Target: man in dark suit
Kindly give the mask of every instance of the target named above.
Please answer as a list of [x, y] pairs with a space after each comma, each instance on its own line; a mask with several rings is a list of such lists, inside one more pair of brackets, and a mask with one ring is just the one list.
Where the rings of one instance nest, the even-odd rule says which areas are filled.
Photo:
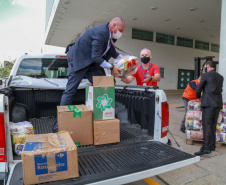
[[60, 105], [70, 105], [72, 101], [72, 97], [75, 93], [82, 79], [86, 76], [91, 83], [93, 83], [92, 78], [94, 76], [102, 76], [103, 74], [101, 68], [106, 68], [111, 69], [114, 76], [119, 78], [119, 72], [121, 69], [107, 62], [111, 57], [118, 58], [123, 57], [119, 53], [118, 54], [113, 46], [112, 42], [117, 40], [121, 36], [125, 26], [123, 19], [119, 17], [115, 17], [109, 22], [111, 23], [106, 23], [90, 29], [86, 31], [83, 35], [66, 49], [68, 61], [69, 74], [68, 78], [68, 82], [65, 90], [62, 96]]
[[[208, 60], [205, 66], [205, 72], [207, 73], [202, 74], [200, 83], [199, 84], [196, 90], [196, 94], [197, 98], [200, 98], [203, 100], [201, 100], [202, 110], [202, 114], [203, 136], [204, 140], [203, 141], [203, 145], [200, 150], [200, 151], [195, 153], [195, 155], [199, 155], [208, 154], [212, 152], [210, 151], [215, 151], [216, 133], [216, 125], [220, 109], [222, 108], [222, 90], [224, 77], [215, 71], [216, 67], [216, 65], [213, 60]], [[201, 98], [201, 93], [203, 90], [203, 94]]]

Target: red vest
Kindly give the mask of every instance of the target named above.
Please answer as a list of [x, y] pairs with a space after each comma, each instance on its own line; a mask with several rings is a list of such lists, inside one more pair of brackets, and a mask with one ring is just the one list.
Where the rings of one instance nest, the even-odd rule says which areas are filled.
[[[196, 96], [196, 91], [190, 87], [190, 82], [189, 82], [182, 96], [183, 97], [189, 100], [193, 100], [197, 99]], [[195, 80], [191, 80], [196, 83], [197, 88], [199, 84], [199, 83], [197, 79]]]

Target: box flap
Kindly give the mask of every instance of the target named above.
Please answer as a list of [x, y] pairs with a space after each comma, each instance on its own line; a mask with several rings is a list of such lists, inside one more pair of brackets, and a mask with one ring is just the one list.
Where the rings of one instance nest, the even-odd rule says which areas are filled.
[[68, 112], [73, 110], [71, 109], [76, 109], [76, 108], [80, 111], [93, 111], [90, 109], [85, 105], [67, 105], [65, 106], [57, 106], [58, 113], [59, 112]]
[[63, 131], [62, 132], [45, 134], [29, 135], [27, 137], [24, 149], [23, 151], [47, 151], [61, 149], [63, 148], [76, 147], [73, 142], [69, 133], [70, 132]]
[[114, 80], [113, 76], [93, 76], [93, 86], [96, 87], [103, 87], [114, 86]]

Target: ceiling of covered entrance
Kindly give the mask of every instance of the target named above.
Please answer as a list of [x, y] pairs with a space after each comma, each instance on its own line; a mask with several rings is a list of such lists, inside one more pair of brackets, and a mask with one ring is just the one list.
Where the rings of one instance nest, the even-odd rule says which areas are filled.
[[151, 31], [193, 39], [219, 44], [220, 36], [221, 0], [60, 0], [55, 11], [53, 7], [54, 15], [52, 20], [50, 17], [46, 33], [45, 44], [50, 45], [65, 47], [75, 39], [96, 21], [101, 22], [109, 22], [113, 17], [118, 16], [122, 17], [125, 20], [126, 26], [142, 30]]

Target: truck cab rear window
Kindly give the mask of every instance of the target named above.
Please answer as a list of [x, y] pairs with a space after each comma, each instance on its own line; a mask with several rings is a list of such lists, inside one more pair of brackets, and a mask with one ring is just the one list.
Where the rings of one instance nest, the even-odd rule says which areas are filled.
[[67, 59], [63, 58], [26, 58], [28, 59], [23, 59], [20, 64], [19, 68], [16, 75], [20, 75], [37, 78], [67, 78], [68, 76], [68, 64]]

